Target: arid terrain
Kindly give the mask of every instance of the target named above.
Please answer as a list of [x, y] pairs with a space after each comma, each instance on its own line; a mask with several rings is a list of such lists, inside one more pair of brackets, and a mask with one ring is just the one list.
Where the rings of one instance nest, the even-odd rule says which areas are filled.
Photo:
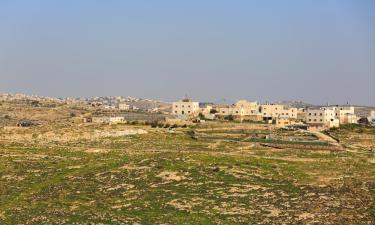
[[[92, 113], [93, 108], [77, 105], [45, 103], [36, 106], [26, 102], [4, 102], [0, 103], [0, 224], [375, 224], [375, 127], [355, 125], [347, 126], [317, 134], [307, 132], [278, 129], [271, 125], [259, 123], [209, 122], [170, 129], [166, 126], [154, 127], [138, 122], [111, 125], [105, 124], [83, 123], [78, 119], [82, 115]], [[22, 120], [32, 121], [32, 126], [22, 127], [15, 126]]]

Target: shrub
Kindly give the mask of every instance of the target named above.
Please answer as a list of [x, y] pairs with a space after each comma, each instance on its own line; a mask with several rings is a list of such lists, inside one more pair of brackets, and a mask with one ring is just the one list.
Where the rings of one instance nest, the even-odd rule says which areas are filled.
[[216, 109], [211, 109], [210, 112], [210, 114], [214, 114], [218, 112]]
[[152, 128], [157, 128], [158, 126], [158, 122], [156, 121], [152, 121], [150, 124]]
[[233, 115], [227, 115], [229, 116], [225, 116], [224, 119], [229, 121], [233, 121], [234, 119]]

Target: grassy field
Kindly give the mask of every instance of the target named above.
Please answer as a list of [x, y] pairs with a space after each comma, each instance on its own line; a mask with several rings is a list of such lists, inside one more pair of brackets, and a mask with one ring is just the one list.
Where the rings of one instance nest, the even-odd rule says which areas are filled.
[[[306, 145], [317, 138], [291, 131], [278, 130], [268, 125], [229, 123], [209, 123], [187, 128], [177, 128], [173, 134], [166, 129], [140, 125], [88, 125], [72, 123], [61, 114], [61, 123], [48, 121], [32, 128], [10, 128], [4, 127], [0, 129], [0, 224], [279, 224], [375, 224], [375, 153], [371, 150], [375, 142], [373, 128], [362, 128], [365, 141], [360, 148], [352, 135], [357, 135], [356, 131], [349, 127], [331, 131], [348, 150], [333, 150], [294, 148], [275, 148], [264, 146], [256, 140], [263, 140], [264, 135], [269, 135], [278, 142], [291, 142], [290, 137]], [[146, 131], [142, 134], [124, 135], [121, 131]], [[314, 144], [318, 149], [320, 144]]]

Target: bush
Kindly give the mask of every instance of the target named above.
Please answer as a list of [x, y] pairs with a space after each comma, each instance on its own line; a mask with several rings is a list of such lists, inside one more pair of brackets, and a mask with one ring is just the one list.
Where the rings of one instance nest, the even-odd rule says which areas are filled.
[[224, 119], [229, 121], [233, 121], [234, 119], [233, 115], [227, 115], [229, 116], [225, 116]]
[[169, 128], [170, 127], [170, 123], [169, 125], [168, 123], [164, 125], [164, 128]]
[[158, 126], [158, 122], [156, 121], [152, 121], [154, 122], [151, 122], [150, 126], [151, 124], [151, 128], [157, 128]]
[[211, 109], [210, 112], [210, 114], [214, 114], [218, 112], [216, 109]]

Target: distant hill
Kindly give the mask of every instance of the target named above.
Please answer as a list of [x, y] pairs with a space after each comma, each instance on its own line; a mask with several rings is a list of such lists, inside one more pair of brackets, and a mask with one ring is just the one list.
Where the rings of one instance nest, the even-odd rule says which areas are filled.
[[314, 107], [318, 107], [319, 106], [315, 105], [301, 101], [282, 101], [274, 103], [275, 104], [287, 105], [288, 106], [298, 108]]

